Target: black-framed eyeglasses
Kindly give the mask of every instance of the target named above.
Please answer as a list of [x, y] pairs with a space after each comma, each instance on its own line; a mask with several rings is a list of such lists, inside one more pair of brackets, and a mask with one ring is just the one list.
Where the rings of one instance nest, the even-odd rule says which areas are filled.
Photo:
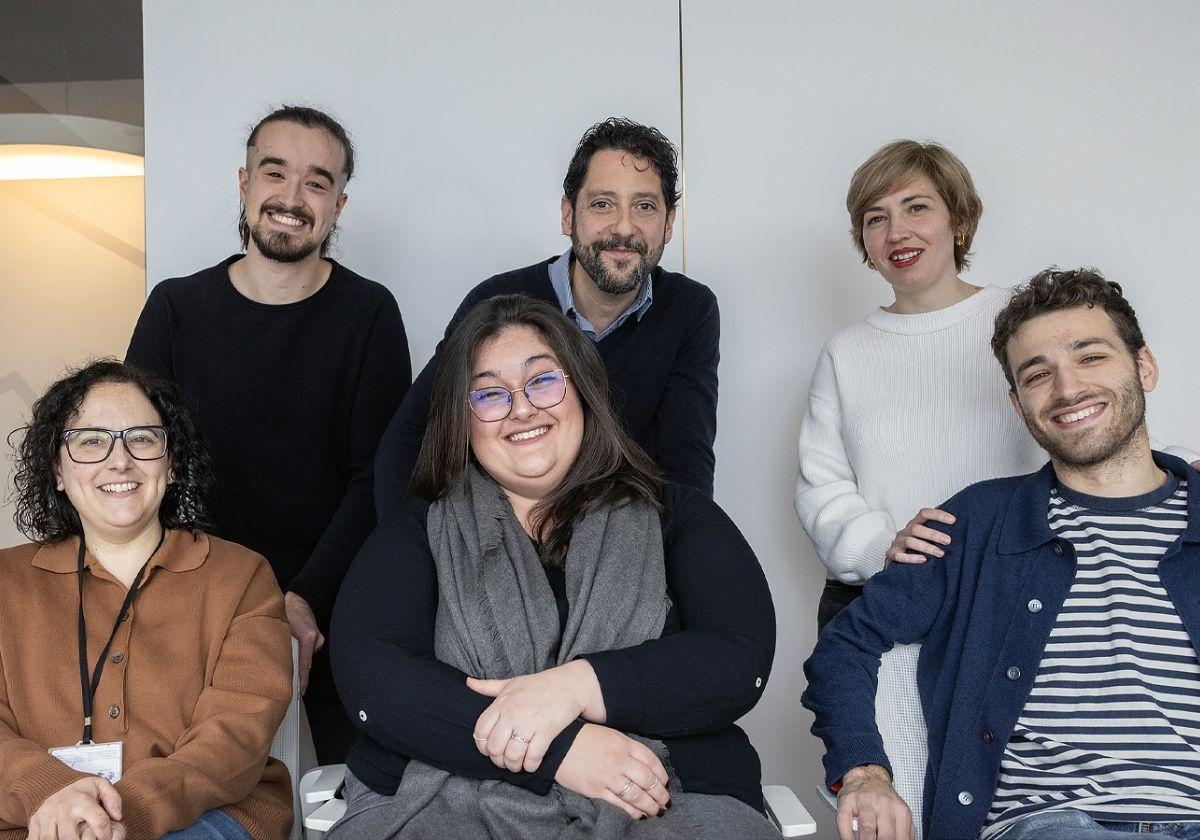
[[61, 435], [70, 459], [77, 463], [98, 463], [107, 459], [113, 450], [117, 439], [122, 439], [125, 447], [131, 457], [138, 460], [155, 460], [163, 457], [167, 450], [167, 431], [164, 426], [137, 426], [118, 431], [99, 428], [85, 428], [67, 429]]
[[511, 412], [513, 404], [513, 395], [519, 391], [523, 391], [529, 403], [536, 409], [549, 409], [562, 402], [566, 393], [566, 379], [570, 377], [561, 369], [555, 369], [537, 375], [529, 379], [522, 388], [512, 390], [497, 386], [491, 386], [470, 391], [468, 395], [468, 402], [475, 416], [483, 422], [495, 422], [505, 419]]

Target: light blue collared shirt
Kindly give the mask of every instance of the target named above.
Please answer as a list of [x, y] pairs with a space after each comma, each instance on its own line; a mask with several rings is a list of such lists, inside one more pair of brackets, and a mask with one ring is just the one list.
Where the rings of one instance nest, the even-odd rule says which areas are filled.
[[572, 249], [568, 249], [564, 254], [550, 264], [548, 268], [550, 280], [562, 310], [591, 339], [598, 342], [620, 327], [632, 313], [640, 321], [650, 307], [652, 302], [652, 277], [646, 277], [638, 296], [625, 311], [620, 314], [602, 333], [597, 334], [592, 324], [574, 308], [570, 274]]

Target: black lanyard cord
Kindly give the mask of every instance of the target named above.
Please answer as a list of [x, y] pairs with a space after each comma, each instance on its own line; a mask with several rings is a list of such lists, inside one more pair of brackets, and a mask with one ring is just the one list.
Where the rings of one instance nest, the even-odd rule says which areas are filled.
[[79, 664], [83, 706], [83, 734], [81, 744], [92, 744], [92, 705], [111, 646], [121, 624], [128, 616], [128, 612], [137, 596], [140, 585], [150, 561], [165, 541], [166, 532], [164, 528], [158, 543], [135, 577], [126, 595], [107, 642], [102, 651], [89, 681], [87, 663], [87, 635], [85, 619], [83, 586], [84, 576], [85, 540], [81, 534], [77, 560], [77, 573], [79, 597], [78, 622]]

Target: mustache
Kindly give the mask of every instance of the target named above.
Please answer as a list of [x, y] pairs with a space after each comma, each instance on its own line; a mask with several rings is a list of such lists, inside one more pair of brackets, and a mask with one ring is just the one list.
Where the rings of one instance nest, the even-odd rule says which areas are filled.
[[599, 240], [594, 242], [590, 245], [590, 249], [597, 254], [603, 251], [620, 248], [635, 251], [640, 255], [645, 256], [648, 252], [648, 246], [644, 243], [631, 236], [626, 238], [618, 237], [613, 237], [606, 240]]
[[1082, 395], [1074, 396], [1070, 398], [1060, 398], [1042, 410], [1044, 415], [1049, 416], [1058, 412], [1100, 397], [1099, 393], [1089, 393]]
[[260, 209], [260, 215], [272, 213], [291, 215], [304, 221], [310, 225], [314, 225], [314, 219], [312, 215], [301, 206], [288, 207], [278, 202], [264, 204]]

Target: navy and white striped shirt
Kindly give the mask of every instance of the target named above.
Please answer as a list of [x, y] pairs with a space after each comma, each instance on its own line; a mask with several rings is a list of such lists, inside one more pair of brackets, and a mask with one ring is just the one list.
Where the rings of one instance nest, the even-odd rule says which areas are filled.
[[1172, 475], [1162, 487], [1141, 497], [1117, 499], [1086, 496], [1060, 486], [1052, 492], [1048, 514], [1051, 529], [1074, 545], [1077, 558], [1076, 576], [1047, 642], [1033, 687], [1004, 751], [995, 794], [982, 837], [994, 837], [1015, 819], [1040, 811], [1074, 807], [1101, 821], [1171, 822], [1200, 821], [1200, 663], [1176, 611], [1158, 576], [1158, 560], [1187, 528], [1187, 481]]

